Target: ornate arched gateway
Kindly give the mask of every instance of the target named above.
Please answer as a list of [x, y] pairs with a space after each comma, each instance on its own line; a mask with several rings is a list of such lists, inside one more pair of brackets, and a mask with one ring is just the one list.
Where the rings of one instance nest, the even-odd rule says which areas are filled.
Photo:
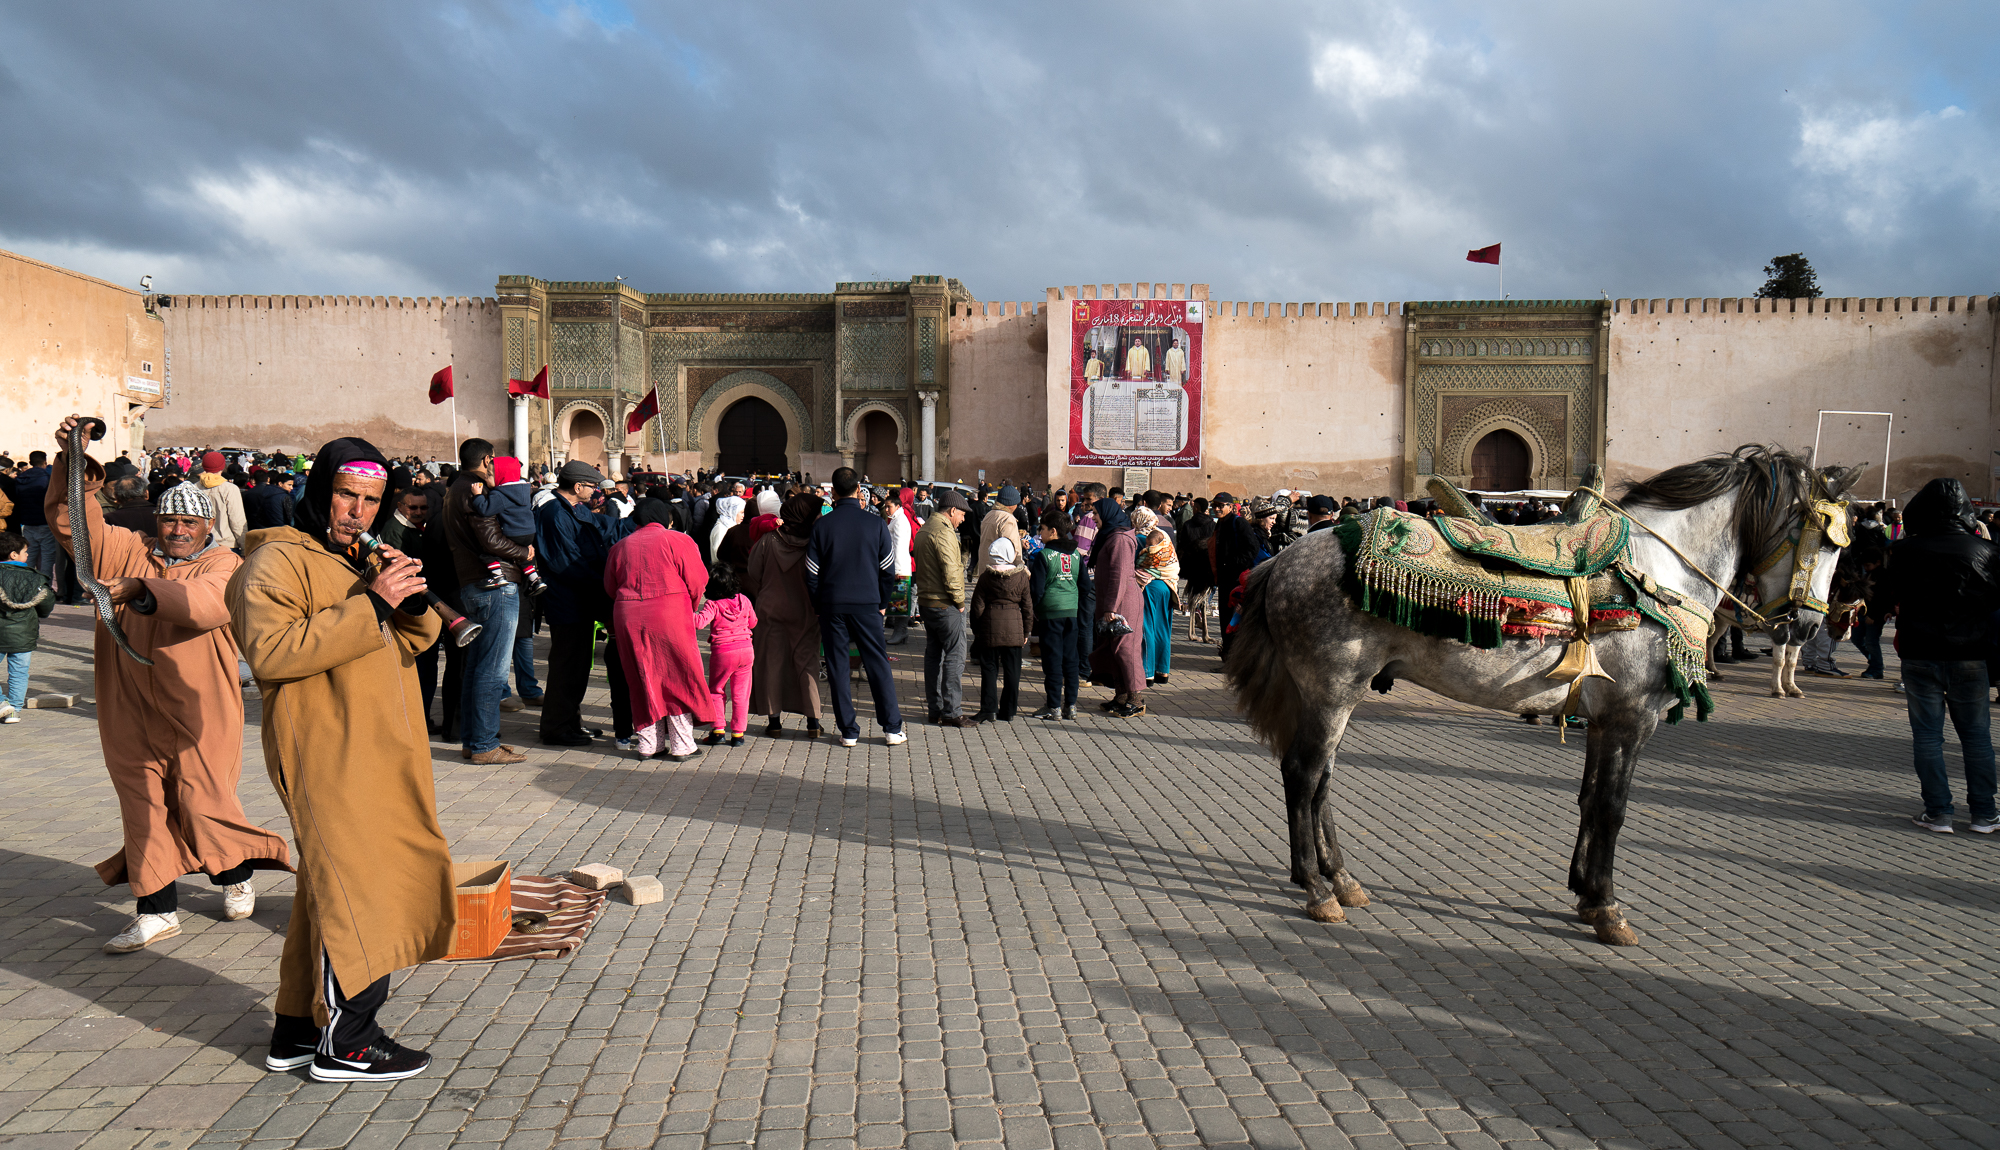
[[1591, 465], [1604, 462], [1607, 326], [1603, 303], [1595, 301], [1508, 301], [1409, 303], [1406, 340], [1405, 491], [1420, 497], [1430, 475], [1442, 476], [1461, 486], [1492, 489], [1567, 488], [1577, 485]]

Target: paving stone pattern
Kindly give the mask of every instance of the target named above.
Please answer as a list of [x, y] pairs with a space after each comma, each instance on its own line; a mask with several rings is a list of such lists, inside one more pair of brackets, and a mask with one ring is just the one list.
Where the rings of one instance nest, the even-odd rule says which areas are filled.
[[[1574, 921], [1563, 885], [1582, 742], [1401, 686], [1363, 708], [1337, 775], [1348, 857], [1377, 900], [1342, 926], [1312, 924], [1287, 876], [1275, 766], [1232, 715], [1211, 649], [1188, 644], [1146, 718], [1052, 724], [1023, 719], [963, 733], [913, 725], [908, 746], [888, 749], [870, 721], [861, 748], [756, 737], [683, 766], [537, 748], [517, 768], [473, 768], [436, 746], [441, 815], [457, 856], [511, 859], [520, 872], [554, 874], [593, 860], [665, 881], [664, 904], [611, 903], [587, 945], [570, 960], [424, 967], [400, 975], [384, 1022], [439, 1058], [432, 1074], [395, 1085], [332, 1087], [260, 1068], [291, 884], [271, 884], [251, 921], [219, 922], [220, 896], [200, 879], [182, 886], [184, 936], [132, 957], [99, 953], [132, 911], [130, 892], [101, 886], [89, 866], [116, 849], [120, 825], [87, 705], [0, 729], [8, 787], [0, 877], [0, 1141], [11, 1150], [250, 1148], [612, 1147], [1343, 1147], [1996, 1146], [1996, 837], [1924, 835], [1903, 822], [1917, 805], [1900, 698], [1884, 683], [1808, 679], [1809, 700], [1773, 701], [1742, 671], [1720, 686], [1718, 720], [1662, 730], [1642, 767], [1622, 851], [1621, 884], [1643, 945], [1607, 949]], [[63, 608], [45, 632], [34, 689], [88, 691], [88, 616]], [[255, 819], [286, 829], [256, 747], [254, 695], [242, 793]], [[920, 637], [896, 656], [904, 709], [919, 713]], [[506, 737], [530, 742], [533, 711], [506, 717]], [[588, 706], [608, 726], [601, 678]]]

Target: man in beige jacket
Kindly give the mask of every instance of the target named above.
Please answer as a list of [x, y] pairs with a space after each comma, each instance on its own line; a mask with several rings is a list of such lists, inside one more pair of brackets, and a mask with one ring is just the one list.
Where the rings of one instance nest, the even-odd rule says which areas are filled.
[[917, 535], [914, 547], [914, 578], [926, 639], [924, 668], [927, 709], [932, 724], [953, 727], [970, 727], [976, 723], [962, 717], [962, 679], [967, 650], [965, 608], [967, 582], [958, 531], [970, 509], [963, 496], [954, 490], [944, 489], [937, 499], [937, 508]]
[[214, 538], [220, 546], [240, 553], [247, 529], [242, 490], [222, 476], [227, 464], [222, 452], [212, 451], [202, 455], [203, 472], [197, 481], [214, 509]]
[[1026, 554], [1020, 529], [1016, 516], [1021, 499], [1018, 489], [1010, 484], [1002, 487], [996, 496], [996, 504], [981, 521], [978, 548], [973, 567], [967, 578], [968, 585], [975, 585], [991, 564], [990, 546], [998, 538], [1007, 538], [1014, 545], [1014, 554], [1018, 557]]

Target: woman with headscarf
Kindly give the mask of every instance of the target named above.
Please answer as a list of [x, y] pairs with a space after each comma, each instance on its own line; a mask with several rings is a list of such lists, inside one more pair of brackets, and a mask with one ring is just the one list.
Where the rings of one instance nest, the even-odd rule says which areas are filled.
[[[971, 631], [981, 667], [981, 705], [976, 722], [1013, 721], [1017, 710], [1022, 654], [1034, 627], [1030, 572], [1018, 563], [1019, 554], [1011, 540], [1003, 536], [989, 543], [988, 562], [975, 587], [971, 603]], [[996, 680], [1004, 679], [1004, 689], [996, 690]]]
[[741, 496], [727, 495], [716, 499], [714, 503], [715, 518], [708, 535], [709, 554], [719, 558], [724, 536], [743, 519], [746, 502]]
[[1116, 718], [1138, 717], [1146, 712], [1141, 696], [1148, 682], [1142, 660], [1144, 601], [1135, 568], [1137, 544], [1133, 523], [1126, 511], [1110, 498], [1098, 500], [1094, 509], [1099, 527], [1091, 549], [1090, 562], [1094, 585], [1098, 588], [1095, 641], [1091, 651], [1092, 679], [1114, 690], [1114, 697], [1101, 705]]
[[1135, 576], [1141, 586], [1144, 620], [1142, 631], [1142, 669], [1151, 684], [1167, 684], [1171, 669], [1172, 613], [1180, 566], [1173, 541], [1158, 527], [1156, 513], [1140, 505], [1131, 511], [1137, 543], [1135, 558]]
[[697, 545], [689, 536], [650, 522], [612, 546], [605, 564], [604, 588], [612, 600], [612, 626], [629, 690], [636, 749], [641, 758], [656, 757], [682, 763], [699, 752], [693, 737], [693, 722], [714, 723], [715, 717], [696, 638], [695, 613], [709, 579]]
[[414, 658], [437, 639], [441, 624], [425, 604], [421, 563], [390, 548], [370, 552], [359, 539], [376, 518], [389, 478], [386, 458], [365, 440], [342, 438], [320, 449], [293, 526], [264, 529], [248, 538], [245, 559], [225, 592], [233, 628], [262, 693], [262, 746], [268, 772], [292, 822], [298, 850], [297, 885], [281, 960], [269, 1069], [305, 1067], [320, 1081], [380, 1081], [410, 1077], [430, 1064], [428, 1054], [399, 1046], [374, 1021], [387, 996], [391, 971], [445, 956], [456, 934], [455, 886], [450, 853], [436, 814], [433, 769]]
[[[720, 546], [714, 549], [716, 561], [728, 564], [739, 582], [747, 575], [749, 552], [763, 536], [779, 526], [781, 502], [776, 490], [767, 486], [756, 495], [754, 505], [745, 509], [745, 517], [723, 534]], [[747, 517], [754, 508], [755, 517]]]
[[762, 537], [751, 549], [747, 574], [741, 582], [742, 591], [752, 599], [758, 619], [753, 635], [752, 713], [768, 715], [767, 737], [782, 736], [781, 714], [788, 712], [805, 716], [807, 738], [818, 738], [822, 731], [818, 673], [821, 666], [819, 620], [806, 584], [804, 560], [811, 532], [824, 504], [814, 491], [795, 492], [782, 504], [780, 529]]

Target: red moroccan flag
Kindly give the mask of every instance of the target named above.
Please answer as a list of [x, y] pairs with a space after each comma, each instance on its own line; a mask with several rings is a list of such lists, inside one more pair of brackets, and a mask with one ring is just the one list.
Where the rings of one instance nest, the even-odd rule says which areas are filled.
[[452, 367], [448, 365], [435, 373], [431, 379], [429, 390], [429, 400], [434, 405], [442, 403], [454, 396], [453, 371]]
[[508, 391], [511, 396], [530, 396], [549, 400], [550, 395], [547, 365], [543, 365], [532, 381], [513, 379], [508, 380]]
[[1497, 265], [1501, 264], [1501, 244], [1496, 243], [1487, 247], [1468, 251], [1466, 259], [1470, 262], [1476, 262]]
[[657, 392], [649, 392], [643, 401], [631, 410], [627, 419], [627, 434], [637, 434], [646, 422], [656, 416], [659, 408]]

